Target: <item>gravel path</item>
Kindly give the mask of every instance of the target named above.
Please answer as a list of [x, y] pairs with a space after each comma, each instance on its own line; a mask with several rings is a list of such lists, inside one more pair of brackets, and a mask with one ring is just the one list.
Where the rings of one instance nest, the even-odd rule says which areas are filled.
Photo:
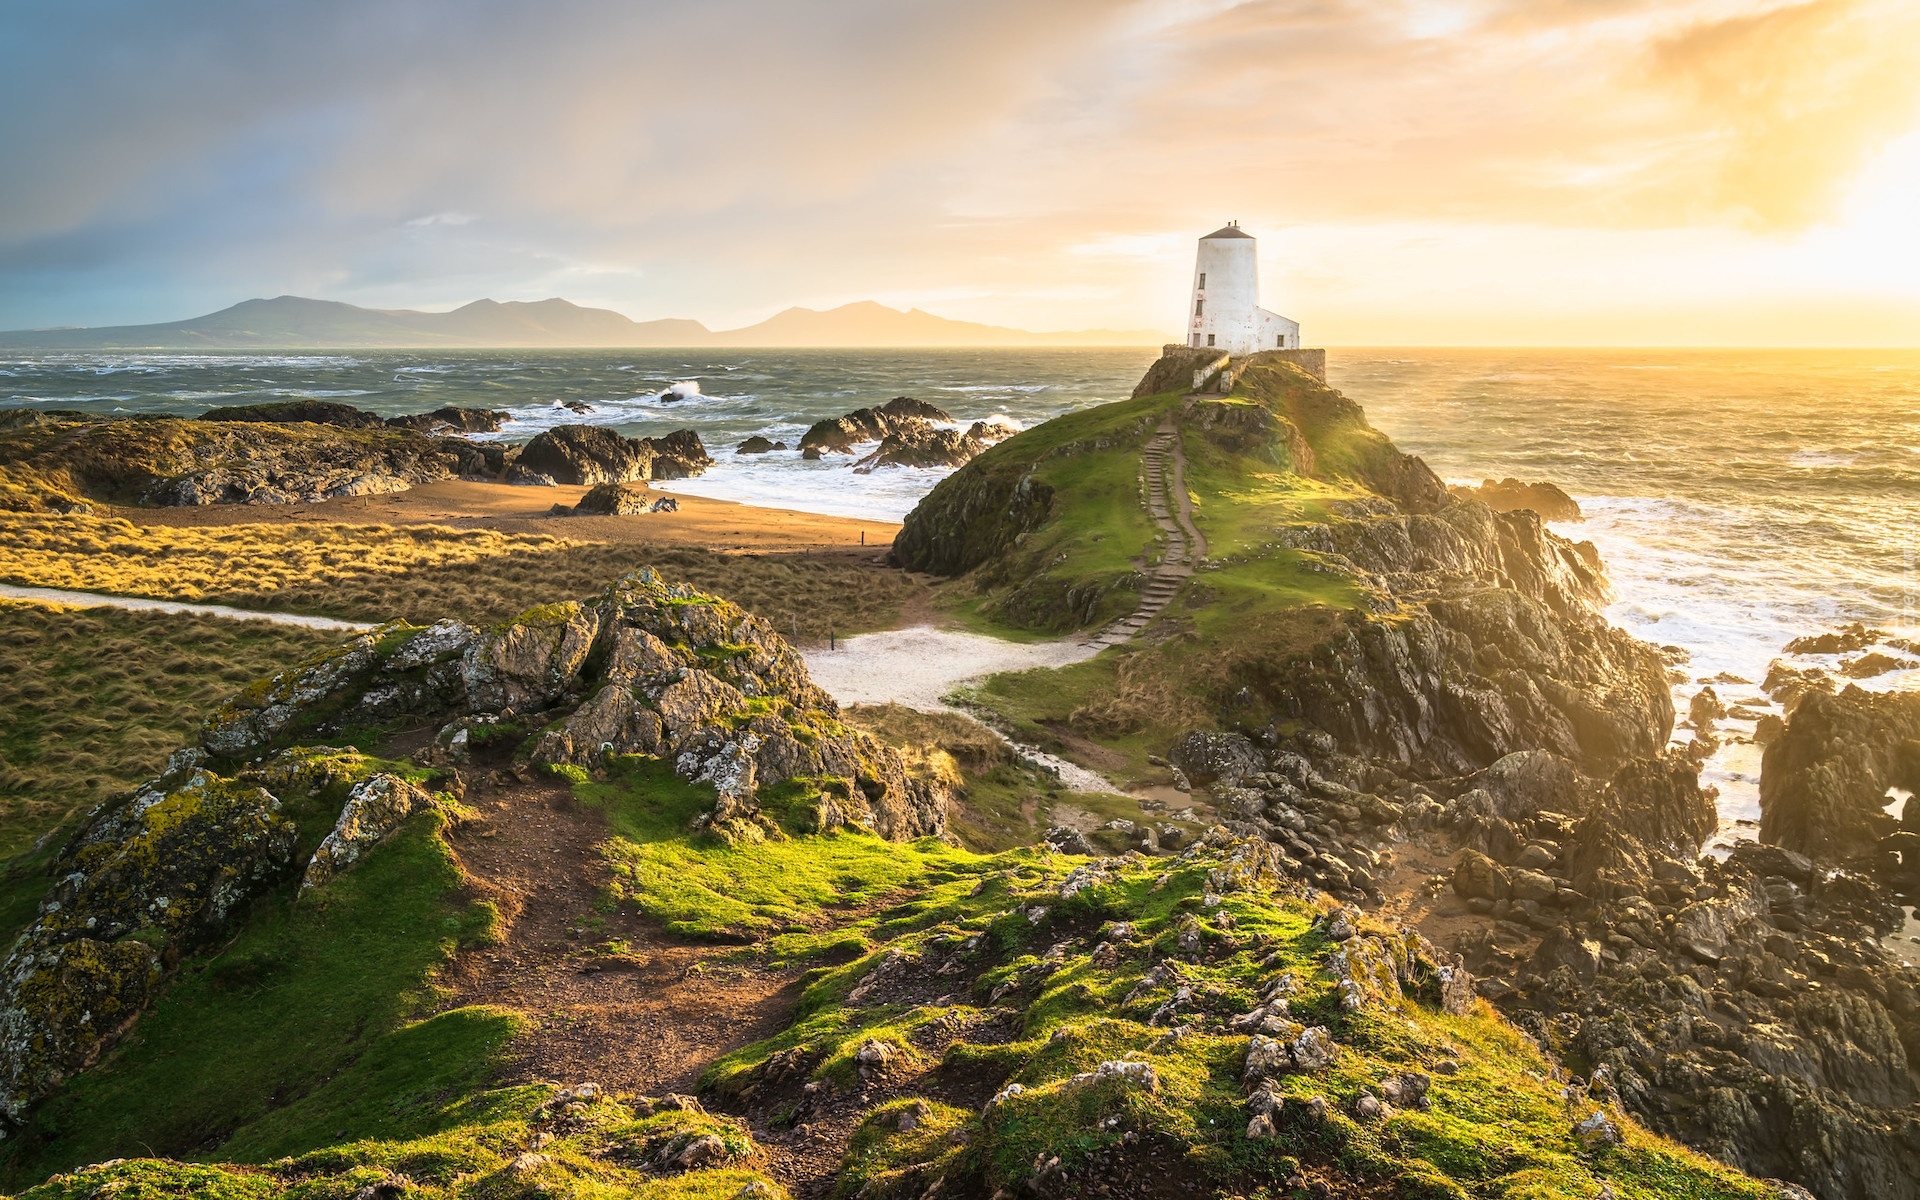
[[34, 601], [80, 607], [113, 607], [132, 610], [146, 610], [216, 616], [234, 619], [257, 620], [316, 629], [358, 632], [374, 628], [371, 624], [324, 617], [278, 612], [247, 610], [218, 605], [198, 604], [138, 597], [118, 596], [79, 591], [0, 584], [0, 598]]

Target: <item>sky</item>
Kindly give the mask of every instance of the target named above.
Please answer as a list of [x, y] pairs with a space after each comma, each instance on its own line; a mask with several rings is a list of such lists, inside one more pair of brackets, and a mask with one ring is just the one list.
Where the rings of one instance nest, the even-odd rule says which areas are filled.
[[1264, 305], [1301, 321], [1307, 344], [1920, 345], [1920, 5], [1910, 0], [894, 0], [173, 0], [11, 0], [0, 8], [0, 329], [178, 320], [252, 297], [294, 293], [378, 307], [449, 308], [473, 299], [565, 298], [645, 318], [694, 317], [717, 329], [747, 325], [792, 304], [820, 308], [862, 299], [1028, 329], [1182, 329], [1196, 238], [1232, 219], [1259, 237]]

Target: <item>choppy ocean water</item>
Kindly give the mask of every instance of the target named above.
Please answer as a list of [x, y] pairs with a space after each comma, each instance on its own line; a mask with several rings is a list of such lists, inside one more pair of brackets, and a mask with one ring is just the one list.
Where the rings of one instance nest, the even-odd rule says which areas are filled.
[[[1915, 636], [1920, 603], [1920, 351], [1354, 350], [1330, 352], [1330, 381], [1367, 408], [1371, 421], [1453, 483], [1508, 476], [1554, 481], [1577, 498], [1589, 516], [1560, 532], [1598, 544], [1619, 594], [1608, 615], [1642, 638], [1689, 651], [1688, 681], [1675, 689], [1681, 709], [1702, 681], [1723, 675], [1750, 682], [1715, 685], [1724, 700], [1765, 706], [1756, 685], [1788, 639], [1854, 619]], [[515, 416], [502, 435], [518, 441], [555, 424], [588, 421], [644, 436], [695, 427], [719, 461], [705, 477], [671, 485], [686, 492], [812, 511], [887, 518], [900, 517], [943, 473], [897, 469], [859, 476], [838, 462], [805, 463], [794, 452], [739, 458], [730, 449], [753, 433], [793, 443], [810, 422], [904, 394], [935, 402], [963, 422], [998, 416], [1021, 426], [1128, 394], [1154, 350], [371, 352], [331, 355], [37, 355], [0, 359], [0, 404], [127, 413], [197, 413], [215, 405], [307, 397], [336, 399], [390, 415], [454, 404], [502, 408]], [[1734, 742], [1708, 765], [1727, 821], [1757, 818], [1758, 748]], [[1920, 671], [1866, 680], [1866, 687], [1920, 687]]]

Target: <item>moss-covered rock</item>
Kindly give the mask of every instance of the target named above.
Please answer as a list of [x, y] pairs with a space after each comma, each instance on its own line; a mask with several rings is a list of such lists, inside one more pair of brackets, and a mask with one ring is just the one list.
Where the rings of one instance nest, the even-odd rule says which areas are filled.
[[205, 944], [227, 927], [238, 906], [280, 878], [291, 863], [297, 831], [275, 797], [256, 785], [222, 778], [196, 768], [189, 757], [174, 772], [96, 812], [56, 863], [57, 884], [0, 969], [0, 1110], [13, 1120], [73, 1071], [84, 1067], [128, 1027], [144, 1006], [163, 967]]

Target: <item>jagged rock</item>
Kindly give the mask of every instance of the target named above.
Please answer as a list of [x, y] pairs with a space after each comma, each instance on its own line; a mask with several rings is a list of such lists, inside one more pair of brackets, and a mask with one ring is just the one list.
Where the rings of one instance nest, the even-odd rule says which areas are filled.
[[803, 812], [815, 829], [861, 826], [890, 839], [938, 836], [945, 832], [945, 795], [908, 774], [898, 753], [869, 735], [840, 726], [836, 702], [811, 682], [802, 659], [766, 622], [721, 599], [668, 583], [648, 569], [617, 583], [592, 605], [570, 602], [533, 609], [505, 626], [482, 633], [451, 621], [420, 631], [391, 625], [362, 636], [337, 654], [258, 685], [208, 718], [201, 745], [218, 758], [256, 758], [289, 734], [402, 715], [443, 719], [458, 714], [549, 713], [548, 726], [531, 753], [537, 763], [597, 765], [608, 755], [637, 754], [661, 758], [685, 779], [713, 784], [718, 800], [702, 826], [730, 837], [762, 822], [756, 797], [763, 786], [795, 778], [818, 782], [818, 795]]
[[1467, 784], [1486, 793], [1497, 816], [1512, 821], [1530, 817], [1543, 810], [1578, 816], [1584, 812], [1590, 798], [1587, 783], [1571, 761], [1548, 750], [1525, 750], [1505, 755], [1486, 768], [1468, 777]]
[[784, 441], [773, 441], [759, 435], [754, 435], [744, 440], [735, 447], [735, 455], [756, 455], [789, 448]]
[[508, 482], [543, 486], [615, 484], [688, 477], [700, 473], [713, 462], [693, 430], [681, 430], [661, 438], [629, 439], [604, 426], [558, 426], [536, 436], [524, 447], [508, 472]]
[[1525, 483], [1511, 477], [1498, 481], [1487, 479], [1478, 487], [1455, 485], [1448, 489], [1455, 498], [1483, 503], [1498, 512], [1530, 510], [1546, 521], [1583, 521], [1583, 514], [1577, 502], [1554, 484], [1545, 482]]
[[1566, 853], [1569, 875], [1579, 893], [1601, 899], [1643, 891], [1652, 875], [1654, 860], [1666, 858], [1692, 859], [1719, 822], [1711, 798], [1698, 785], [1699, 764], [1680, 751], [1667, 751], [1657, 756], [1636, 760], [1620, 768], [1573, 833]]
[[1598, 1110], [1574, 1124], [1573, 1133], [1583, 1146], [1590, 1148], [1617, 1145], [1621, 1139], [1618, 1127], [1604, 1111]]
[[390, 427], [411, 429], [418, 432], [439, 434], [490, 433], [498, 432], [511, 415], [504, 411], [462, 407], [446, 406], [423, 414], [411, 414], [387, 418], [384, 423]]
[[1325, 1070], [1339, 1059], [1340, 1049], [1326, 1026], [1312, 1026], [1302, 1031], [1293, 1041], [1288, 1048], [1292, 1063], [1298, 1071], [1309, 1073]]
[[1044, 841], [1055, 850], [1063, 854], [1094, 856], [1098, 852], [1079, 829], [1061, 826], [1049, 828], [1046, 832]]
[[349, 428], [377, 428], [389, 423], [381, 417], [340, 402], [316, 399], [304, 399], [245, 405], [216, 407], [201, 414], [198, 420], [216, 422], [280, 423], [305, 423], [331, 425]]
[[1868, 853], [1899, 824], [1884, 811], [1889, 786], [1920, 792], [1920, 693], [1874, 693], [1851, 685], [1837, 695], [1815, 690], [1802, 693], [1790, 712], [1784, 732], [1764, 748], [1760, 785], [1761, 839], [1818, 859], [1838, 860]]
[[937, 407], [910, 397], [897, 397], [878, 407], [858, 409], [841, 417], [822, 420], [811, 426], [801, 438], [799, 447], [804, 457], [817, 460], [823, 453], [851, 453], [855, 445], [883, 440], [893, 433], [916, 423], [924, 427], [929, 422], [950, 422], [952, 418]]
[[1262, 757], [1250, 740], [1240, 734], [1197, 731], [1182, 736], [1168, 753], [1169, 762], [1185, 773], [1190, 782], [1228, 787], [1236, 786], [1247, 777], [1266, 770]]
[[383, 772], [369, 777], [354, 787], [335, 825], [316, 850], [299, 885], [302, 894], [323, 884], [352, 867], [364, 854], [400, 826], [410, 815], [434, 807], [434, 798], [419, 787], [395, 775]]

